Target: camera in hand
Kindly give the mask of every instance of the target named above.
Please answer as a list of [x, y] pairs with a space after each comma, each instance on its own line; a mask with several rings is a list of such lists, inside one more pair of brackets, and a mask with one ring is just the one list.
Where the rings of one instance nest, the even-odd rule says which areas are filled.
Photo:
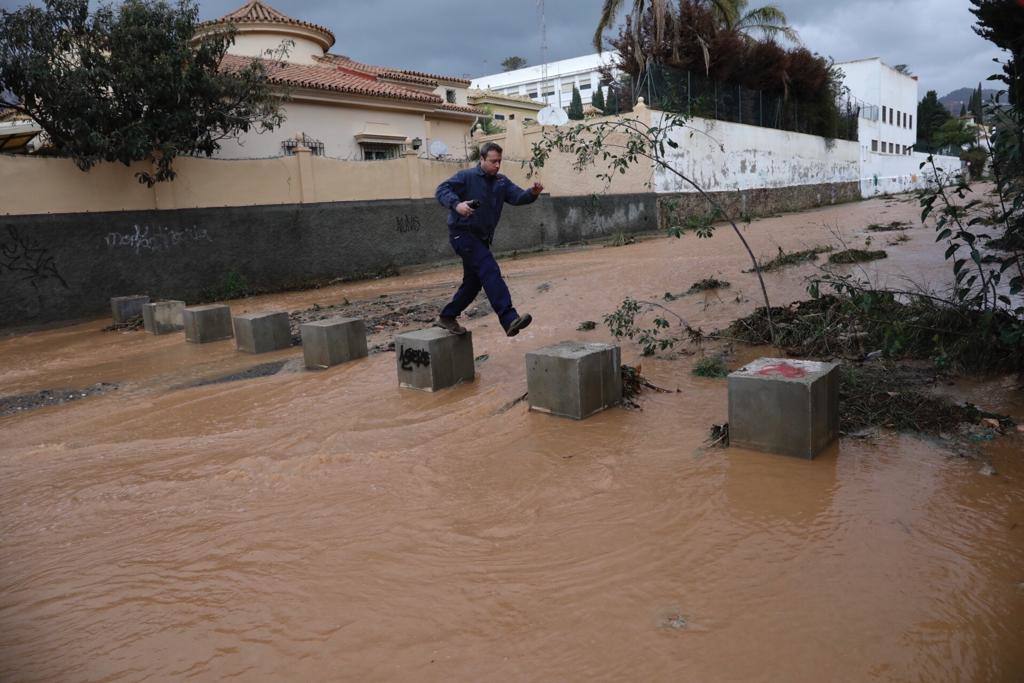
[[466, 202], [469, 207], [474, 210], [480, 207], [480, 201], [475, 199], [471, 200], [469, 200]]

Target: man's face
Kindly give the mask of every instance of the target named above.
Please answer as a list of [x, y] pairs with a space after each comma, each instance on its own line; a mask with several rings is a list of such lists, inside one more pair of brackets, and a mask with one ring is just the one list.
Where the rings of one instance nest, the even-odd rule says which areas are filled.
[[500, 152], [491, 150], [484, 159], [481, 160], [480, 165], [485, 174], [492, 176], [496, 175], [499, 172], [502, 160], [502, 156]]

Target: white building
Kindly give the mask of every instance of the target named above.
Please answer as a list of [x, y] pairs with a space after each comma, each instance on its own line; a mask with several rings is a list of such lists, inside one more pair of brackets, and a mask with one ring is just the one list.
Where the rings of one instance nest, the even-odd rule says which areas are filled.
[[[516, 70], [478, 77], [471, 81], [471, 88], [494, 91], [506, 95], [526, 97], [536, 101], [565, 108], [570, 105], [573, 86], [579, 89], [583, 105], [589, 105], [593, 94], [600, 86], [601, 79], [600, 68], [613, 64], [614, 56], [609, 51], [547, 63], [543, 65], [531, 66]], [[602, 93], [607, 95], [607, 87]]]
[[[336, 37], [325, 27], [285, 15], [262, 0], [250, 0], [235, 11], [203, 25], [205, 31], [232, 24], [238, 32], [221, 66], [226, 70], [243, 68], [255, 58], [264, 60], [271, 85], [284, 89], [290, 96], [283, 106], [286, 120], [282, 128], [260, 134], [253, 130], [235, 139], [223, 140], [218, 158], [266, 158], [291, 154], [300, 139], [315, 155], [366, 161], [396, 158], [409, 149], [425, 155], [435, 140], [443, 143], [449, 157], [466, 158], [471, 127], [482, 112], [467, 103], [468, 80], [457, 77], [362, 63], [349, 57], [330, 52]], [[289, 45], [288, 54], [278, 60], [269, 60], [267, 55], [283, 45]]]
[[[844, 84], [861, 107], [858, 129], [861, 161], [861, 190], [864, 197], [887, 193], [905, 192], [922, 186], [924, 179], [919, 167], [928, 155], [913, 150], [917, 137], [916, 111], [919, 99], [917, 77], [901, 73], [878, 58], [868, 58], [836, 64], [844, 73]], [[954, 157], [940, 157], [935, 155], [935, 163], [947, 171], [954, 172], [959, 168], [959, 160]]]
[[918, 100], [918, 77], [904, 74], [886, 64], [879, 58], [868, 58], [836, 64], [844, 73], [844, 84], [849, 90], [851, 95], [863, 105], [857, 134], [863, 149], [877, 154], [910, 156], [916, 141], [916, 124], [915, 119]]

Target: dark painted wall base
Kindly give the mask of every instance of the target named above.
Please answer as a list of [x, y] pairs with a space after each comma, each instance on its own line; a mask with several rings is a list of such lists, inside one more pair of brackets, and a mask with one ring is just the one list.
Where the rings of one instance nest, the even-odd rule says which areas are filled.
[[[448, 244], [444, 210], [432, 199], [422, 199], [108, 213], [38, 215], [0, 217], [0, 327], [21, 326], [109, 314], [109, 297], [135, 294], [194, 302], [230, 296], [241, 284], [258, 291], [273, 291], [321, 283], [338, 278], [366, 277], [397, 267], [455, 258]], [[545, 195], [528, 207], [506, 207], [494, 246], [495, 251], [524, 250], [576, 242], [615, 234], [651, 231], [668, 224], [666, 201], [677, 201], [671, 212], [704, 211], [690, 194], [657, 199], [651, 194], [551, 198]], [[763, 215], [858, 198], [856, 183], [851, 187], [833, 185], [721, 194], [750, 214]]]
[[[792, 186], [780, 188], [765, 188], [737, 191], [708, 193], [737, 219], [746, 216], [753, 218], [803, 210], [814, 207], [861, 200], [859, 182], [847, 182]], [[658, 196], [659, 227], [666, 228], [684, 224], [686, 217], [696, 214], [708, 214], [711, 210], [710, 204], [697, 193], [684, 193]]]
[[[137, 293], [192, 302], [228, 296], [242, 285], [261, 292], [316, 284], [336, 279], [366, 277], [398, 267], [456, 258], [447, 243], [446, 211], [432, 199], [422, 199], [133, 212], [39, 215], [0, 217], [0, 326], [35, 324], [109, 313], [109, 297]], [[619, 231], [634, 232], [656, 229], [654, 195], [613, 195], [593, 198], [552, 198], [546, 195], [528, 207], [506, 207], [494, 247], [499, 252], [571, 243]]]

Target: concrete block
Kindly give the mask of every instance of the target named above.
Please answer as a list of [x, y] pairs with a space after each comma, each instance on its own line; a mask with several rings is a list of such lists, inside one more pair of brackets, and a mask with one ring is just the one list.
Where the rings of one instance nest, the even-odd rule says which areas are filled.
[[172, 333], [183, 329], [183, 313], [185, 305], [184, 301], [175, 301], [171, 300], [144, 304], [142, 309], [145, 331], [158, 335]]
[[113, 297], [110, 301], [113, 320], [115, 324], [127, 323], [130, 319], [139, 317], [143, 315], [142, 308], [144, 304], [149, 303], [150, 299], [148, 296], [136, 295], [131, 296]]
[[203, 305], [183, 308], [183, 319], [186, 341], [196, 343], [203, 343], [227, 339], [233, 337], [230, 307], [226, 305]]
[[304, 324], [300, 326], [305, 364], [310, 369], [329, 367], [368, 356], [365, 322], [363, 320], [352, 318], [333, 318]]
[[234, 333], [238, 350], [250, 353], [263, 353], [291, 347], [291, 335], [289, 321], [287, 312], [241, 314], [233, 318]]
[[449, 387], [464, 381], [472, 381], [475, 376], [474, 357], [471, 332], [456, 335], [439, 328], [429, 328], [396, 336], [395, 341], [399, 384], [403, 387], [434, 391]]
[[564, 341], [557, 344], [527, 353], [525, 358], [530, 409], [576, 419], [581, 419], [622, 402], [621, 356], [620, 347], [613, 345]]
[[728, 375], [729, 436], [731, 445], [762, 451], [812, 459], [838, 437], [839, 414], [838, 409], [839, 372], [837, 364], [793, 359], [761, 358]]

